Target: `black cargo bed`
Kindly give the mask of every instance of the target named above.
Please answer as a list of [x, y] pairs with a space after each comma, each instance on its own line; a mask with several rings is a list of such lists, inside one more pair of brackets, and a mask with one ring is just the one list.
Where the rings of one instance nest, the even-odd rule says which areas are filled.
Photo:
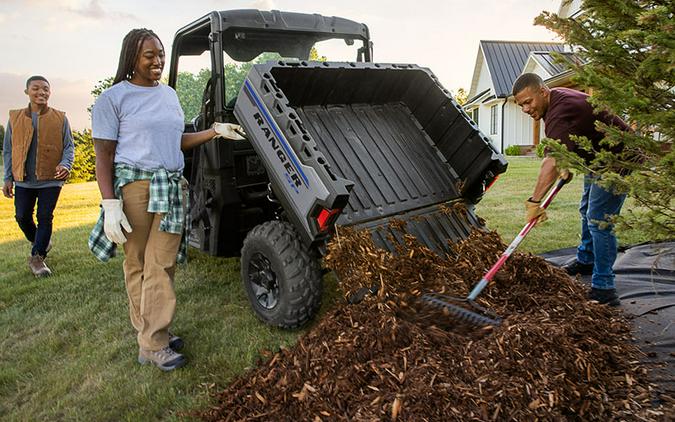
[[[336, 224], [370, 229], [376, 243], [391, 250], [395, 247], [390, 240], [400, 241], [400, 233], [392, 233], [388, 226], [393, 219], [405, 220], [407, 231], [436, 252], [448, 252], [448, 243], [466, 238], [472, 228], [481, 225], [471, 207], [482, 195], [484, 188], [506, 169], [506, 162], [429, 70], [413, 65], [353, 63], [279, 62], [253, 66], [235, 107], [235, 116], [251, 135], [252, 143], [267, 168], [273, 190], [291, 220], [308, 242], [318, 242], [327, 238], [316, 222], [335, 209], [340, 213]], [[465, 212], [457, 212], [451, 204], [456, 201], [469, 206]]]
[[309, 106], [296, 109], [305, 126], [316, 141], [319, 149], [327, 159], [333, 171], [339, 176], [355, 182], [348, 205], [343, 211], [339, 224], [357, 224], [434, 204], [459, 198], [459, 194], [454, 185], [457, 179], [450, 167], [431, 144], [406, 106], [399, 103], [380, 105], [353, 105]]

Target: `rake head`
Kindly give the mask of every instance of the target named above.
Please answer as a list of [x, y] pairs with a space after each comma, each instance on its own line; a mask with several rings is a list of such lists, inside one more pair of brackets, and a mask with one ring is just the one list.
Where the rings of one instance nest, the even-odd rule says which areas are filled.
[[496, 326], [501, 324], [501, 319], [494, 313], [484, 308], [473, 301], [462, 298], [456, 298], [436, 293], [427, 293], [419, 297], [419, 301], [425, 306], [429, 307], [452, 319], [475, 326]]

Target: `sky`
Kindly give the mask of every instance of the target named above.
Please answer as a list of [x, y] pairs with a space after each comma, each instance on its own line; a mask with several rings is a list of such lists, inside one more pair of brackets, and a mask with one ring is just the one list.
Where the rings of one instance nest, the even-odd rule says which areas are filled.
[[[161, 38], [169, 56], [174, 34], [178, 29], [213, 10], [252, 8], [267, 10], [274, 9], [342, 17], [367, 24], [374, 44], [374, 62], [411, 63], [430, 68], [446, 88], [455, 91], [461, 87], [469, 89], [480, 40], [556, 41], [555, 35], [544, 28], [533, 25], [533, 20], [543, 10], [558, 11], [560, 0], [312, 0], [0, 0], [0, 98], [0, 124], [6, 125], [9, 110], [26, 106], [25, 81], [30, 75], [39, 74], [49, 79], [52, 90], [50, 105], [66, 112], [73, 129], [80, 130], [91, 127], [87, 108], [94, 102], [90, 92], [98, 81], [115, 74], [123, 37], [132, 28], [146, 27], [153, 30]], [[332, 50], [318, 51], [334, 60], [341, 57], [331, 57]]]

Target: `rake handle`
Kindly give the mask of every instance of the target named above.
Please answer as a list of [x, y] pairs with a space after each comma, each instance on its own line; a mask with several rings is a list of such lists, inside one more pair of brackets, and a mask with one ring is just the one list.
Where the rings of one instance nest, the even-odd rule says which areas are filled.
[[[498, 260], [475, 286], [466, 299], [474, 301], [477, 297], [488, 284], [510, 256], [517, 248], [525, 237], [536, 224], [538, 219], [535, 217], [528, 222], [503, 253]], [[540, 205], [540, 208], [546, 209], [563, 186], [571, 180], [571, 176], [567, 178], [559, 178], [554, 188], [550, 190]]]

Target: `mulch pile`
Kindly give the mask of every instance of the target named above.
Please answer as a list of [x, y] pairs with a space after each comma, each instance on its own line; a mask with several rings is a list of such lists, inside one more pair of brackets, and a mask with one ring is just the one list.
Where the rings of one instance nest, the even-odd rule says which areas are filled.
[[339, 305], [329, 312], [292, 348], [269, 353], [261, 365], [236, 379], [217, 398], [217, 404], [199, 415], [206, 420], [290, 420], [297, 421], [362, 420], [437, 421], [567, 419], [600, 420], [666, 420], [674, 416], [672, 400], [656, 408], [652, 403], [653, 390], [646, 380], [646, 370], [639, 365], [640, 352], [633, 346], [629, 325], [619, 311], [586, 301], [584, 287], [537, 256], [515, 253], [478, 301], [504, 318], [501, 326], [474, 329], [419, 304], [415, 297], [430, 290], [463, 298], [505, 249], [497, 234], [477, 231], [465, 241], [453, 247], [454, 255], [443, 259], [407, 235], [396, 255], [375, 247], [368, 232], [341, 228], [331, 242], [324, 264], [335, 271], [347, 298], [362, 287], [378, 286], [377, 292], [355, 305]]

